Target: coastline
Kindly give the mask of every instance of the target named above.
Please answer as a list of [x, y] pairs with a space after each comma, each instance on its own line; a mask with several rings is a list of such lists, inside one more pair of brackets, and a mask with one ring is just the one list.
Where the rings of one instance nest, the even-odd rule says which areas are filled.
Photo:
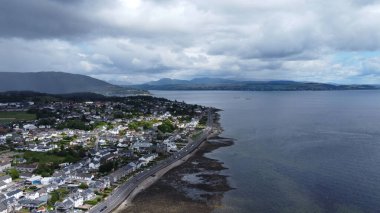
[[[219, 134], [223, 131], [218, 121], [215, 117], [214, 128], [218, 130], [210, 134], [209, 140], [203, 142], [198, 148], [188, 155], [168, 168], [157, 172], [156, 177], [150, 177], [143, 182], [114, 212], [122, 213], [127, 212], [183, 212], [186, 208], [196, 209], [200, 212], [210, 212], [211, 209], [220, 207], [221, 200], [223, 193], [232, 189], [228, 184], [227, 177], [219, 174], [221, 170], [226, 169], [221, 162], [205, 157], [205, 154], [221, 147], [233, 145], [232, 139], [219, 138]], [[196, 184], [180, 183], [187, 173], [190, 176], [198, 176], [203, 181]], [[180, 187], [189, 187], [190, 190], [198, 190], [205, 193], [194, 199], [187, 197], [185, 191], [188, 190]], [[167, 198], [166, 202], [162, 203], [162, 198]], [[170, 185], [164, 185], [171, 182], [176, 186]], [[152, 202], [147, 204], [147, 200]]]
[[[136, 193], [140, 191], [135, 189], [140, 189], [145, 188], [139, 186], [144, 186], [148, 183], [160, 179], [151, 177], [156, 177], [156, 174], [165, 174], [159, 171], [166, 172], [170, 170], [172, 165], [177, 165], [177, 163], [186, 162], [187, 157], [196, 152], [203, 143], [208, 140], [209, 137], [220, 134], [221, 133], [220, 124], [216, 126], [214, 121], [218, 121], [220, 116], [215, 112], [220, 111], [216, 109], [210, 109], [208, 112], [207, 127], [201, 131], [201, 134], [197, 135], [195, 139], [189, 138], [189, 143], [183, 148], [170, 157], [165, 160], [161, 163], [154, 166], [142, 172], [135, 176], [130, 180], [115, 189], [112, 193], [110, 197], [103, 202], [90, 209], [89, 212], [112, 212], [119, 207], [123, 202], [129, 198], [132, 193], [134, 197]], [[145, 180], [151, 180], [148, 182]], [[168, 170], [166, 171], [166, 167]]]
[[167, 167], [157, 172], [154, 177], [150, 177], [144, 180], [128, 197], [116, 210], [113, 211], [116, 213], [121, 213], [128, 205], [132, 204], [133, 199], [141, 192], [153, 185], [156, 182], [163, 176], [168, 172], [176, 167], [180, 166], [184, 163], [190, 158], [196, 154], [199, 149], [205, 145], [204, 141], [198, 148], [191, 153], [186, 156], [179, 161], [178, 161]]
[[[205, 146], [207, 139], [206, 139], [192, 152], [187, 155], [180, 160], [164, 168], [156, 173], [153, 177], [151, 176], [143, 181], [138, 187], [134, 189], [132, 193], [126, 198], [126, 200], [121, 203], [114, 212], [118, 213], [122, 211], [125, 207], [129, 207], [127, 206], [132, 203], [133, 200], [139, 193], [148, 188], [161, 178], [161, 177], [174, 168], [179, 166], [185, 162], [190, 158], [196, 154], [199, 150], [200, 149]], [[213, 131], [208, 137], [213, 138], [219, 135], [222, 131], [222, 129], [218, 121], [218, 115], [214, 122]]]

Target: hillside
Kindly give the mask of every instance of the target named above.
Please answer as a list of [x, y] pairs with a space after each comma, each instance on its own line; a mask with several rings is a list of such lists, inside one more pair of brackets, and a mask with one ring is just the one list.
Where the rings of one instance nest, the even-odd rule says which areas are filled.
[[61, 94], [85, 92], [91, 92], [106, 95], [121, 96], [130, 95], [147, 94], [147, 92], [142, 90], [125, 87], [116, 86], [100, 80], [87, 76], [83, 75], [58, 72], [30, 72], [26, 73], [14, 72], [0, 72], [0, 92], [9, 91], [30, 91], [53, 94]]
[[310, 90], [316, 90], [314, 91], [323, 90], [367, 90], [378, 89], [378, 86], [368, 85], [342, 85], [319, 83], [302, 82], [288, 81], [240, 81], [217, 78], [198, 78], [190, 80], [164, 79], [139, 85], [134, 85], [133, 87], [141, 89], [150, 90], [226, 90], [269, 91], [287, 91]]

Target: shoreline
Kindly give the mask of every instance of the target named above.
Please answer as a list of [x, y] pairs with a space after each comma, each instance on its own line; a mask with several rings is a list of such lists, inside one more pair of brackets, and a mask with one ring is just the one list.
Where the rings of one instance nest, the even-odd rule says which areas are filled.
[[153, 175], [155, 176], [151, 176], [147, 178], [134, 189], [131, 193], [117, 208], [113, 210], [113, 212], [120, 213], [122, 212], [131, 205], [132, 205], [133, 199], [140, 193], [147, 189], [162, 178], [164, 175], [173, 169], [181, 165], [186, 162], [192, 157], [202, 148], [203, 148], [208, 141], [208, 138], [217, 138], [223, 131], [219, 122], [219, 114], [216, 114], [217, 110], [215, 110], [214, 124], [213, 127], [214, 130], [208, 135], [206, 139], [203, 140], [199, 146], [190, 153], [174, 163], [160, 170]]
[[133, 200], [137, 195], [151, 186], [159, 180], [163, 176], [168, 172], [176, 167], [180, 166], [197, 153], [201, 147], [203, 147], [207, 141], [204, 141], [198, 148], [191, 153], [186, 156], [179, 161], [157, 172], [154, 177], [151, 176], [143, 181], [138, 187], [134, 189], [132, 193], [127, 197], [125, 201], [118, 206], [113, 212], [117, 213], [121, 213], [124, 209], [128, 207], [128, 205], [131, 205]]
[[[134, 197], [133, 201], [126, 206], [121, 207], [119, 212], [124, 213], [154, 212], [173, 213], [179, 213], [186, 212], [190, 209], [195, 212], [202, 213], [211, 213], [217, 209], [224, 208], [222, 201], [225, 193], [234, 189], [228, 181], [228, 175], [223, 174], [223, 171], [227, 169], [221, 161], [208, 157], [207, 154], [212, 152], [217, 149], [229, 146], [233, 144], [233, 140], [226, 138], [217, 137], [211, 139], [215, 143], [206, 143], [192, 156], [184, 163], [169, 171], [149, 187], [142, 191]], [[220, 140], [220, 143], [216, 143], [215, 140]]]

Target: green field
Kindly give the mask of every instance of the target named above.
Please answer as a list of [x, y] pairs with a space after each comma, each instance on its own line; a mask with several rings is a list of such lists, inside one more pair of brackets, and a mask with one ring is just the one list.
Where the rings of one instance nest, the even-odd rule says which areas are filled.
[[0, 123], [6, 123], [14, 121], [27, 120], [34, 120], [36, 119], [36, 115], [35, 114], [31, 114], [26, 112], [17, 111], [13, 112], [4, 111], [0, 111]]
[[65, 157], [52, 154], [43, 152], [38, 152], [26, 151], [23, 157], [30, 163], [32, 163], [37, 162], [42, 164], [47, 163], [54, 163], [59, 164], [67, 161]]

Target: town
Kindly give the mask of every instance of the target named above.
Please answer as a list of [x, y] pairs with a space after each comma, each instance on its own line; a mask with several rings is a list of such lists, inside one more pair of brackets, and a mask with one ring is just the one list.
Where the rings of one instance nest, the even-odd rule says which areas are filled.
[[4, 94], [0, 98], [0, 213], [17, 212], [86, 212], [103, 202], [118, 187], [143, 171], [169, 158], [181, 150], [186, 148], [190, 139], [198, 135], [206, 128], [208, 108], [196, 105], [191, 105], [181, 102], [146, 96], [109, 98], [102, 96], [87, 94], [68, 96], [54, 96], [38, 94], [13, 94], [9, 102]]

